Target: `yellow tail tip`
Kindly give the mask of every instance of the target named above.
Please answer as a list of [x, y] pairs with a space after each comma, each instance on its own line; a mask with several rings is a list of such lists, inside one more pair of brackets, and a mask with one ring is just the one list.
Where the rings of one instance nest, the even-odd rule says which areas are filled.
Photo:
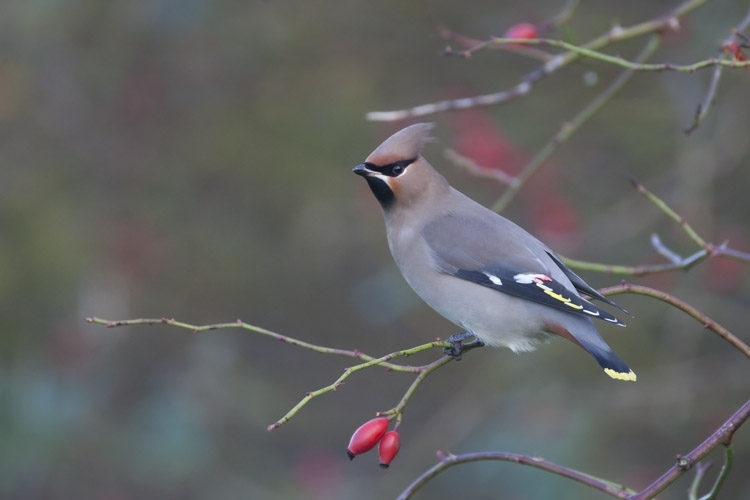
[[637, 376], [631, 369], [628, 373], [618, 372], [610, 368], [605, 368], [604, 370], [606, 374], [612, 378], [617, 380], [630, 381], [637, 381]]

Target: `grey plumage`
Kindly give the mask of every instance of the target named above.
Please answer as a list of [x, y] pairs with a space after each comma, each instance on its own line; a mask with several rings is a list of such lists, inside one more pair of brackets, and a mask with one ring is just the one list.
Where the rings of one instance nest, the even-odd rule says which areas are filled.
[[514, 351], [528, 351], [552, 335], [558, 335], [574, 342], [591, 354], [611, 377], [622, 380], [635, 380], [635, 375], [604, 341], [590, 319], [597, 318], [624, 326], [618, 319], [579, 296], [577, 290], [619, 308], [616, 304], [602, 296], [564, 265], [552, 250], [517, 225], [477, 203], [453, 188], [420, 154], [429, 137], [431, 124], [416, 124], [401, 130], [382, 143], [354, 172], [364, 177], [383, 208], [389, 247], [396, 263], [408, 283], [423, 300], [440, 314], [489, 345], [507, 347]]

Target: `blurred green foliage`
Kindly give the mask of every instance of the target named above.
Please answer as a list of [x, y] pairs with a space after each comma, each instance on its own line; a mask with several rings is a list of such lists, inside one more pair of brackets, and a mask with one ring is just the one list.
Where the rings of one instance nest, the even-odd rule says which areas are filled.
[[[241, 319], [306, 341], [381, 354], [454, 333], [455, 328], [420, 303], [398, 275], [388, 253], [378, 206], [351, 168], [400, 125], [366, 123], [366, 112], [509, 88], [537, 63], [506, 52], [481, 52], [470, 60], [439, 57], [438, 23], [479, 38], [500, 34], [517, 21], [538, 22], [557, 14], [563, 2], [384, 2], [151, 0], [7, 0], [0, 5], [0, 497], [16, 499], [391, 498], [436, 460], [435, 451], [501, 450], [536, 455], [638, 489], [672, 465], [675, 453], [690, 451], [749, 396], [748, 360], [679, 312], [639, 296], [618, 298], [635, 316], [627, 330], [601, 327], [609, 342], [640, 376], [636, 385], [609, 381], [585, 354], [559, 341], [523, 357], [501, 350], [479, 350], [433, 375], [414, 396], [401, 427], [402, 452], [386, 472], [367, 454], [349, 464], [344, 451], [351, 431], [379, 410], [391, 408], [411, 381], [408, 376], [371, 370], [353, 376], [340, 390], [312, 402], [293, 421], [271, 434], [264, 430], [307, 391], [329, 384], [352, 361], [323, 356], [235, 330], [194, 335], [162, 326], [109, 330], [82, 322], [89, 314], [113, 319], [166, 316], [200, 324]], [[707, 87], [711, 70], [695, 74], [641, 74], [558, 153], [506, 212], [570, 257], [617, 263], [643, 263], [658, 260], [648, 242], [652, 231], [684, 256], [695, 250], [677, 227], [630, 188], [626, 178], [631, 173], [682, 213], [706, 239], [750, 251], [748, 72], [726, 70], [712, 114], [693, 136], [682, 135]], [[493, 203], [502, 187], [451, 168], [442, 158], [442, 148], [465, 143], [490, 148], [487, 158], [518, 166], [618, 73], [618, 69], [584, 61], [542, 81], [529, 96], [500, 107], [434, 116], [441, 141], [425, 153], [456, 185], [485, 204]], [[455, 468], [428, 485], [418, 498], [603, 498], [562, 478], [507, 464], [488, 463]], [[676, 294], [746, 339], [750, 300], [747, 266], [715, 259], [690, 271], [635, 280]], [[720, 42], [745, 13], [743, 2], [716, 1], [698, 10], [669, 35], [654, 61], [689, 63], [715, 55]], [[677, 2], [640, 0], [627, 2], [583, 2], [572, 21], [571, 33], [578, 42], [604, 32], [615, 22], [630, 24], [658, 15]], [[726, 485], [726, 498], [749, 498], [750, 428], [736, 434], [736, 469]], [[684, 498], [688, 476], [659, 498]], [[632, 58], [642, 42], [627, 42], [613, 51]], [[586, 274], [594, 286], [613, 284], [620, 278]]]

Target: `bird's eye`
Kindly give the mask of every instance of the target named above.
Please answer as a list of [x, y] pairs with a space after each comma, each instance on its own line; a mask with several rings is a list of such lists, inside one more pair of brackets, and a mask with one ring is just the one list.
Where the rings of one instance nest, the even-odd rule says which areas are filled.
[[404, 166], [400, 164], [395, 164], [392, 168], [392, 172], [394, 175], [398, 175], [402, 173], [404, 170]]

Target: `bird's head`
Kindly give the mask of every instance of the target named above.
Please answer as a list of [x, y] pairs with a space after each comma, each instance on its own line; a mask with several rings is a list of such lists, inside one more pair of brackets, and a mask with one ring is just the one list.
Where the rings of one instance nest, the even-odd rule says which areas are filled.
[[387, 210], [399, 205], [403, 206], [416, 202], [433, 186], [446, 184], [444, 179], [421, 155], [421, 151], [427, 142], [431, 140], [430, 133], [433, 123], [418, 123], [400, 130], [387, 139], [366, 158], [365, 162], [354, 167], [353, 172], [364, 177], [373, 193], [383, 208]]

